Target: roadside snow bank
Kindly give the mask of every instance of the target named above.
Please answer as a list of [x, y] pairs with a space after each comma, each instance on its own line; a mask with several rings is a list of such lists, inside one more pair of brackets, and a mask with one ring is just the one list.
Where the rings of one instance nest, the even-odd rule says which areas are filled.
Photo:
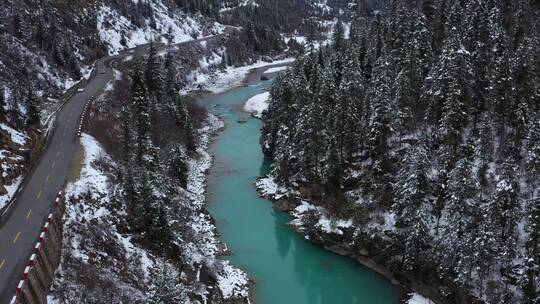
[[11, 185], [4, 185], [5, 191], [6, 189], [6, 194], [0, 196], [0, 209], [5, 207], [10, 201], [20, 185], [21, 181], [22, 181], [22, 177], [18, 177]]
[[110, 157], [106, 154], [100, 144], [91, 136], [87, 134], [82, 134], [80, 141], [84, 151], [84, 160], [79, 179], [76, 181], [68, 184], [66, 188], [66, 194], [76, 196], [88, 193], [95, 196], [98, 195], [99, 200], [104, 200], [108, 202], [109, 198], [107, 184], [107, 177], [99, 170], [92, 165], [95, 162], [102, 158], [110, 161]]
[[250, 113], [254, 116], [258, 118], [262, 118], [262, 113], [267, 109], [269, 104], [270, 95], [269, 91], [264, 93], [260, 94], [254, 96], [247, 100], [247, 101], [244, 106], [244, 111]]

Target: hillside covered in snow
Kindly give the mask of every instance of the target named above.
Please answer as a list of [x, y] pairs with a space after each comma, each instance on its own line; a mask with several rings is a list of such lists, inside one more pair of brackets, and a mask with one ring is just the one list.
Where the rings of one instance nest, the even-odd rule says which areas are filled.
[[289, 210], [294, 219], [289, 224], [310, 240], [369, 265], [384, 266], [386, 275], [419, 290], [441, 303], [537, 303], [540, 299], [540, 87], [539, 26], [540, 6], [538, 2], [523, 0], [510, 2], [482, 0], [451, 1], [435, 0], [431, 1], [396, 1], [372, 18], [355, 18], [347, 38], [344, 29], [336, 26], [331, 44], [298, 59], [294, 67], [273, 83], [268, 110], [264, 114], [262, 148], [273, 163], [270, 177], [257, 182], [262, 194], [275, 200], [277, 209]]
[[22, 178], [36, 158], [41, 147], [46, 126], [41, 125], [52, 121], [50, 115], [63, 101], [63, 94], [81, 79], [89, 77], [94, 59], [109, 54], [114, 54], [125, 48], [130, 48], [153, 41], [165, 41], [169, 37], [175, 42], [192, 40], [198, 37], [218, 34], [222, 31], [222, 27], [197, 10], [205, 8], [201, 3], [201, 8], [183, 6], [172, 1], [78, 1], [71, 3], [52, 1], [0, 1], [0, 8], [0, 84], [0, 121], [2, 125], [0, 145], [2, 172], [0, 179], [0, 209], [11, 199]]

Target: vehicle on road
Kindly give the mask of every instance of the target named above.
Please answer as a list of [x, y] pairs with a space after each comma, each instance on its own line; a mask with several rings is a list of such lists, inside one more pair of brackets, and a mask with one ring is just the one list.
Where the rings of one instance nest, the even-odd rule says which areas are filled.
[[78, 90], [77, 88], [77, 92], [80, 92], [78, 93], [84, 92], [84, 88], [79, 88]]

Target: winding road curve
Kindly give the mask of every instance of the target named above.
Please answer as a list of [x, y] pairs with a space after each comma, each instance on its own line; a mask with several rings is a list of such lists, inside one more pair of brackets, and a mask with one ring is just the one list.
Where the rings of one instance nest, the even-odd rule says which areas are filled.
[[[113, 79], [113, 71], [110, 65], [112, 61], [130, 56], [139, 56], [145, 54], [148, 50], [148, 45], [143, 45], [131, 50], [124, 51], [119, 55], [107, 57], [98, 60], [95, 65], [97, 73], [90, 79], [82, 92], [77, 93], [65, 104], [57, 115], [56, 123], [45, 148], [38, 162], [31, 171], [23, 184], [16, 198], [0, 219], [0, 303], [8, 303], [9, 299], [14, 295], [17, 284], [22, 277], [23, 271], [48, 214], [53, 207], [54, 200], [58, 192], [65, 184], [78, 143], [77, 131], [81, 114], [86, 103], [91, 96], [97, 96], [103, 89], [107, 83]], [[177, 46], [205, 41], [227, 34], [227, 29], [224, 34], [176, 44]]]

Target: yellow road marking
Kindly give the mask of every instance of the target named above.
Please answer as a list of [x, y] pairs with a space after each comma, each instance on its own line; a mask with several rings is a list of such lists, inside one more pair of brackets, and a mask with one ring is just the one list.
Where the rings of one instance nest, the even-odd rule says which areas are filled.
[[2, 269], [6, 261], [4, 258], [0, 264], [0, 271]]
[[54, 161], [52, 164], [52, 168], [54, 168], [56, 163]]
[[26, 217], [26, 219], [29, 219], [30, 215], [31, 217], [32, 209], [30, 209]]
[[19, 238], [21, 233], [19, 232], [18, 232], [13, 240], [13, 244], [15, 244]]
[[37, 199], [39, 199], [42, 193], [41, 189], [37, 195]]
[[50, 178], [50, 175], [48, 175], [45, 179], [45, 183], [47, 183]]

